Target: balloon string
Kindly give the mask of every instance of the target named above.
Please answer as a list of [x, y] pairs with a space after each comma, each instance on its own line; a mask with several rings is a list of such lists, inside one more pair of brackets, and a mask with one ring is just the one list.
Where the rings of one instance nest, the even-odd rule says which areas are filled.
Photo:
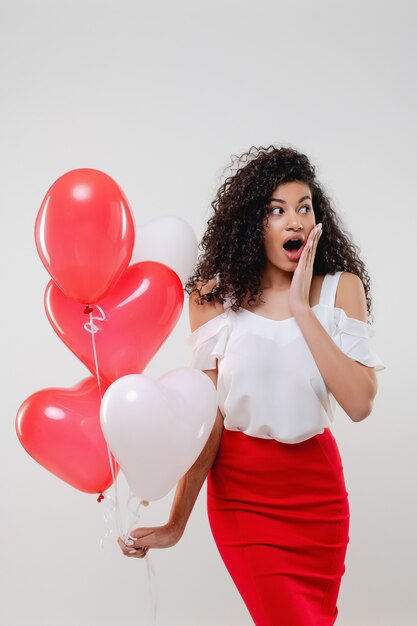
[[157, 612], [158, 601], [157, 580], [155, 571], [148, 551], [145, 558], [147, 565], [148, 581], [150, 592], [153, 610], [153, 626], [156, 626]]
[[[130, 490], [127, 504], [127, 508], [129, 515], [127, 526], [127, 531], [124, 537], [125, 542], [129, 538], [131, 530], [138, 524], [140, 517], [139, 510], [141, 506], [148, 506], [149, 501], [140, 499]], [[153, 612], [153, 626], [156, 625], [158, 602], [158, 594], [156, 574], [148, 550], [144, 558], [146, 560], [147, 568], [148, 582]], [[136, 508], [134, 508], [133, 502], [137, 497], [138, 501]]]
[[[120, 508], [118, 502], [117, 481], [113, 464], [113, 458], [109, 447], [106, 440], [107, 451], [113, 480], [114, 494], [114, 501], [111, 497], [107, 490], [99, 496], [98, 501], [104, 499], [108, 509], [104, 515], [104, 521], [110, 528], [100, 540], [100, 546], [104, 549], [104, 540], [116, 529], [118, 536], [122, 537], [126, 541], [132, 529], [138, 522], [140, 518], [139, 511], [141, 505], [146, 506], [150, 503], [145, 500], [139, 500], [135, 510], [132, 509], [132, 502], [136, 496], [130, 491], [127, 504], [128, 515], [130, 512], [130, 518], [128, 519], [126, 532], [122, 533], [122, 526], [120, 512]], [[93, 351], [97, 381], [101, 400], [103, 400], [98, 363], [95, 335], [100, 329], [93, 321], [104, 321], [106, 316], [102, 308], [98, 304], [94, 305], [99, 309], [102, 317], [92, 316], [93, 309], [90, 304], [86, 306], [84, 313], [89, 314], [90, 321], [84, 324], [85, 330], [91, 334]], [[145, 558], [147, 565], [148, 582], [153, 610], [153, 625], [156, 626], [156, 622], [158, 603], [158, 595], [156, 574], [148, 551], [144, 558]]]
[[[106, 321], [106, 315], [101, 307], [96, 304], [97, 309], [99, 309], [101, 316], [93, 316], [93, 308], [91, 305], [87, 305], [84, 311], [85, 314], [89, 314], [89, 322], [84, 323], [84, 329], [91, 334], [93, 353], [97, 380], [101, 401], [103, 398], [103, 394], [102, 390], [98, 364], [97, 350], [95, 338], [95, 334], [101, 329], [94, 322], [94, 320], [99, 321]], [[120, 537], [121, 533], [120, 531], [121, 527], [118, 503], [117, 484], [115, 467], [113, 458], [109, 447], [106, 440], [106, 445], [108, 457], [112, 478], [112, 482], [114, 490], [115, 516], [116, 529]], [[100, 502], [101, 498], [97, 500]]]
[[104, 543], [107, 538], [113, 533], [113, 529], [116, 528], [115, 517], [115, 511], [116, 507], [113, 499], [107, 491], [103, 493], [104, 499], [105, 512], [103, 516], [104, 521], [107, 529], [104, 535], [100, 540], [100, 547], [104, 550]]
[[98, 364], [97, 353], [95, 339], [95, 334], [99, 331], [99, 327], [94, 324], [94, 320], [104, 321], [107, 318], [102, 308], [96, 305], [101, 313], [101, 317], [97, 316], [93, 317], [92, 312], [92, 306], [87, 306], [84, 312], [89, 314], [90, 321], [84, 324], [84, 328], [91, 334], [94, 359], [95, 363], [96, 373], [97, 380], [101, 398], [103, 397], [99, 373]]

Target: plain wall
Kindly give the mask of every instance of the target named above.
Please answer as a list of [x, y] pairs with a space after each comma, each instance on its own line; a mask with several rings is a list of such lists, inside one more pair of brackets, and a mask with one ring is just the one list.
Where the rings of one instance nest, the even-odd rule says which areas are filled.
[[[15, 412], [27, 396], [45, 387], [71, 387], [89, 372], [59, 340], [49, 324], [43, 308], [43, 292], [50, 278], [37, 255], [33, 236], [34, 222], [42, 199], [53, 181], [68, 170], [85, 166], [101, 169], [117, 180], [128, 197], [139, 225], [156, 216], [177, 215], [189, 221], [200, 239], [212, 210], [210, 206], [232, 154], [241, 154], [251, 146], [288, 145], [307, 153], [360, 251], [372, 278], [375, 325], [374, 346], [388, 368], [378, 374], [379, 389], [371, 416], [356, 424], [339, 408], [333, 428], [342, 456], [351, 510], [350, 541], [338, 604], [340, 626], [410, 626], [416, 623], [415, 565], [416, 557], [416, 469], [415, 353], [417, 201], [415, 197], [416, 143], [416, 6], [414, 2], [280, 1], [143, 2], [130, 0], [0, 1], [1, 99], [1, 349], [2, 361], [1, 476], [1, 623], [5, 626], [131, 626], [152, 624], [146, 562], [125, 558], [112, 538], [101, 551], [100, 539], [106, 531], [102, 509], [95, 497], [80, 493], [45, 470], [22, 449], [15, 433]], [[206, 517], [204, 484], [181, 542], [171, 549], [150, 551], [158, 583], [158, 626], [248, 626], [253, 623], [218, 554]], [[189, 332], [187, 298], [179, 323], [144, 372], [156, 378], [171, 369], [188, 365], [190, 356], [185, 340]], [[143, 527], [166, 521], [174, 491], [142, 512]]]

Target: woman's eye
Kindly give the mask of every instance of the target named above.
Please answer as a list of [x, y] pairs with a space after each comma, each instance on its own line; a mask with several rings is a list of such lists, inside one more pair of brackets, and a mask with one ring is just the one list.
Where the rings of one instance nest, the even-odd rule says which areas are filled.
[[[270, 209], [271, 214], [272, 213], [274, 213], [274, 211], [280, 211], [284, 209], [281, 207], [274, 207]], [[308, 205], [304, 205], [300, 210], [304, 208], [308, 210], [305, 212], [307, 212], [311, 211], [311, 207]]]

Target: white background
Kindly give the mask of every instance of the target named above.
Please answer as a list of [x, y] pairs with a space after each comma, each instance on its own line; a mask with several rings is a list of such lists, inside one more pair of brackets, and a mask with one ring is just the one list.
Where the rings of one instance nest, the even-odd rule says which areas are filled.
[[[341, 452], [351, 510], [350, 541], [338, 604], [340, 626], [410, 626], [417, 621], [415, 583], [416, 541], [416, 417], [415, 404], [416, 305], [415, 286], [417, 217], [416, 178], [416, 5], [412, 2], [304, 1], [228, 0], [159, 2], [91, 0], [5, 1], [1, 0], [1, 223], [2, 353], [1, 478], [1, 621], [4, 626], [131, 626], [151, 624], [146, 562], [123, 557], [113, 539], [101, 551], [99, 541], [104, 533], [103, 510], [94, 497], [71, 488], [41, 467], [20, 446], [13, 427], [17, 409], [29, 394], [46, 387], [71, 387], [89, 373], [52, 331], [43, 309], [43, 292], [50, 278], [37, 255], [33, 235], [34, 221], [42, 199], [53, 181], [71, 168], [90, 167], [101, 169], [117, 180], [130, 200], [138, 225], [156, 216], [177, 214], [190, 222], [200, 239], [211, 212], [210, 204], [232, 154], [240, 154], [252, 145], [288, 145], [307, 154], [362, 253], [372, 279], [375, 323], [374, 346], [388, 368], [378, 375], [379, 389], [371, 416], [355, 425], [340, 408], [332, 428]], [[159, 587], [158, 626], [245, 626], [253, 623], [218, 554], [206, 517], [204, 484], [181, 543], [171, 549], [151, 551]], [[172, 368], [188, 366], [188, 299], [178, 325], [144, 372], [156, 378]], [[156, 525], [166, 520], [173, 493], [144, 510], [141, 525]]]

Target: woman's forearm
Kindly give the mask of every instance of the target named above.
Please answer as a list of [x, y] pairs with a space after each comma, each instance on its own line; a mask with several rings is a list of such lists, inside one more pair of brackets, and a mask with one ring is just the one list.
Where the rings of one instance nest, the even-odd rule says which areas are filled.
[[343, 353], [326, 331], [310, 308], [296, 313], [295, 317], [324, 381], [338, 403], [353, 421], [360, 421], [371, 413], [373, 400], [377, 390], [376, 382], [368, 374], [365, 366], [360, 365]]
[[174, 526], [182, 536], [198, 495], [217, 454], [223, 429], [223, 417], [219, 409], [218, 409], [214, 426], [205, 446], [194, 464], [180, 480], [177, 485], [172, 505], [168, 524]]

